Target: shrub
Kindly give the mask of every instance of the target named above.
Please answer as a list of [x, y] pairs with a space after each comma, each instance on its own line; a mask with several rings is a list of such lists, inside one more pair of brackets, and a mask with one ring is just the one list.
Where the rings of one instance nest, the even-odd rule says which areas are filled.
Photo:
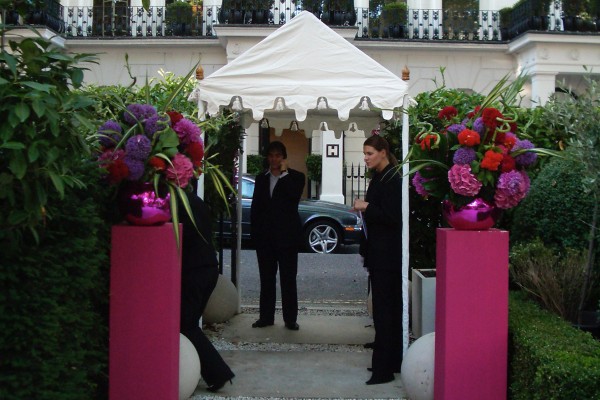
[[600, 399], [600, 343], [592, 338], [590, 334], [574, 328], [557, 316], [541, 309], [531, 302], [524, 299], [521, 293], [511, 293], [509, 304], [509, 398], [516, 400], [543, 400]]
[[264, 171], [264, 164], [265, 160], [264, 156], [256, 154], [254, 155], [249, 154], [247, 157], [247, 167], [246, 169], [248, 174], [255, 175], [257, 175]]
[[[2, 328], [0, 336], [0, 399], [87, 399], [107, 397], [108, 315], [109, 226], [104, 220], [104, 210], [98, 205], [107, 204], [106, 200], [93, 196], [103, 190], [92, 185], [87, 189], [67, 189], [63, 200], [54, 192], [48, 198], [48, 213], [53, 217], [47, 219], [44, 229], [40, 229], [39, 245], [32, 240], [24, 240], [16, 253], [0, 252], [0, 324]], [[75, 176], [83, 181], [97, 181], [98, 168], [94, 165], [81, 166]]]
[[512, 280], [531, 297], [546, 309], [573, 323], [577, 322], [581, 288], [584, 286], [586, 271], [586, 256], [584, 248], [578, 251], [568, 249], [559, 253], [543, 245], [544, 244], [538, 239], [528, 244], [512, 246], [510, 257], [510, 275]]

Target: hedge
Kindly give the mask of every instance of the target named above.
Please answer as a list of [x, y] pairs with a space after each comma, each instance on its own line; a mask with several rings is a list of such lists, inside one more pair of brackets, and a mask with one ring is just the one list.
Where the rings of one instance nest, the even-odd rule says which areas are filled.
[[542, 309], [534, 303], [526, 299], [522, 292], [511, 292], [509, 307], [509, 398], [516, 400], [547, 400], [600, 399], [600, 343], [593, 338], [591, 334], [574, 328], [568, 323], [554, 314]]

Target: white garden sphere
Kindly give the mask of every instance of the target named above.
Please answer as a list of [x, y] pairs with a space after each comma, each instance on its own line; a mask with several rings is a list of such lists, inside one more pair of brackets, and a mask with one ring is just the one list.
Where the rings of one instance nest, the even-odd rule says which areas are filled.
[[237, 313], [238, 305], [238, 293], [236, 288], [230, 279], [220, 274], [215, 288], [210, 297], [203, 314], [203, 323], [220, 323], [228, 321], [231, 318]]
[[419, 338], [409, 347], [405, 356], [404, 356], [401, 368], [401, 379], [405, 392], [411, 400], [434, 400], [434, 372], [435, 350], [435, 332], [432, 332]]
[[190, 398], [194, 392], [201, 378], [200, 371], [200, 363], [198, 354], [195, 348], [189, 339], [184, 335], [180, 333], [180, 346], [179, 369], [179, 400], [186, 400]]

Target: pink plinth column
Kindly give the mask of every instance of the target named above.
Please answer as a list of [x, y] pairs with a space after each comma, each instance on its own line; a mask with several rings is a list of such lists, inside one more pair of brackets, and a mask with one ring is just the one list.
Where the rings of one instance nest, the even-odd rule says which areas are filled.
[[181, 262], [174, 235], [173, 227], [171, 223], [156, 227], [123, 225], [113, 226], [112, 235], [110, 286], [109, 374], [109, 398], [113, 400], [134, 399], [178, 399], [179, 385], [179, 341]]
[[506, 399], [507, 391], [508, 311], [508, 232], [494, 229], [486, 231], [468, 231], [449, 229], [437, 229], [436, 331], [435, 344], [435, 373], [434, 394], [436, 400], [483, 400]]

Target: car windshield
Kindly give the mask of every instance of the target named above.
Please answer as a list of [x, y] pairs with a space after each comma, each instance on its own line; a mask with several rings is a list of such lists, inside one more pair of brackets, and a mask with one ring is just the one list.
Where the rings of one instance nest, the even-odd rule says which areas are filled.
[[251, 199], [253, 196], [254, 186], [254, 182], [250, 181], [246, 179], [242, 179], [242, 198], [245, 199]]

